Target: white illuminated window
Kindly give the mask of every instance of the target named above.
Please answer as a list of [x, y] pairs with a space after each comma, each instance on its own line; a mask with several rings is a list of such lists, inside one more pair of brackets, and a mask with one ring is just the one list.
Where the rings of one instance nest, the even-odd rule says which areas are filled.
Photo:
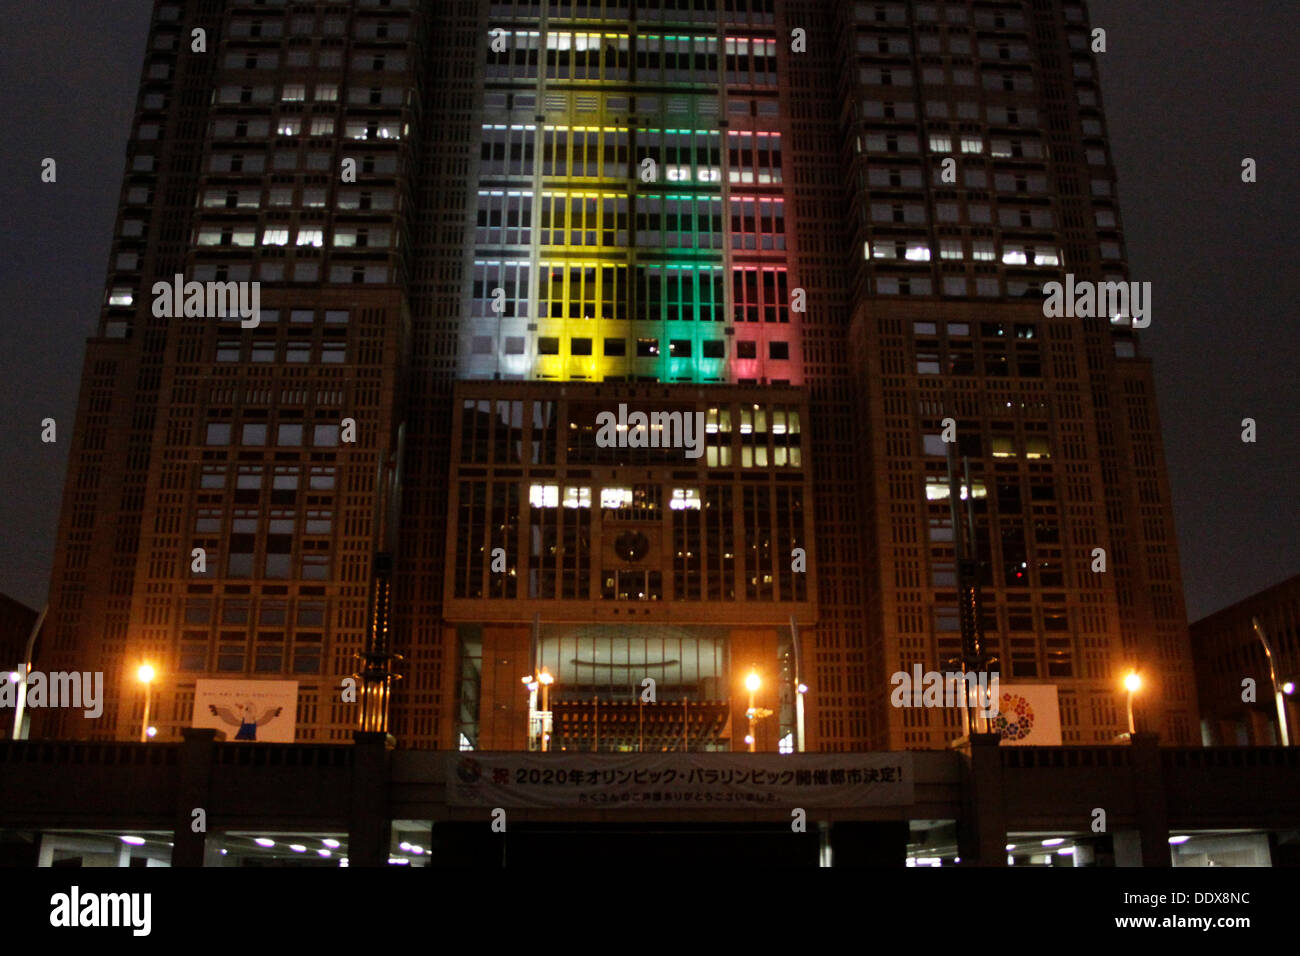
[[944, 239], [940, 241], [940, 251], [942, 259], [955, 259], [959, 260], [963, 258], [962, 243], [960, 239]]
[[1023, 265], [1027, 264], [1027, 257], [1025, 251], [1019, 248], [1007, 248], [1004, 252], [1002, 259], [1003, 264], [1012, 265]]
[[914, 261], [930, 261], [931, 257], [931, 251], [928, 245], [921, 243], [909, 242], [905, 254], [907, 260]]
[[699, 510], [701, 506], [698, 489], [692, 488], [674, 488], [670, 505], [670, 510]]
[[288, 244], [289, 238], [289, 230], [278, 228], [273, 229], [269, 228], [263, 231], [262, 245], [270, 245], [283, 246]]
[[573, 509], [591, 507], [591, 489], [587, 487], [565, 487], [564, 493], [563, 507]]
[[281, 118], [278, 124], [277, 129], [278, 134], [288, 136], [301, 134], [302, 123], [300, 118]]
[[977, 240], [972, 243], [972, 258], [975, 260], [992, 260], [996, 257], [992, 241]]
[[[947, 477], [931, 476], [926, 479], [926, 495], [928, 501], [949, 500], [949, 486]], [[973, 485], [973, 497], [979, 499], [987, 497], [986, 487], [983, 482], [976, 481]], [[969, 487], [963, 482], [960, 492], [961, 499], [966, 500], [969, 495]]]
[[305, 86], [302, 84], [286, 84], [283, 88], [281, 97], [282, 101], [301, 101], [305, 100]]
[[610, 487], [601, 489], [601, 508], [614, 510], [631, 507], [633, 496], [632, 489], [623, 487]]
[[558, 507], [559, 501], [559, 485], [548, 485], [532, 484], [530, 488], [530, 506], [537, 508], [551, 508]]
[[133, 294], [131, 289], [121, 287], [112, 289], [109, 298], [109, 306], [129, 306], [133, 304]]
[[970, 153], [977, 154], [983, 152], [984, 145], [982, 139], [977, 136], [962, 136], [960, 143], [962, 153]]
[[323, 229], [300, 229], [297, 236], [297, 240], [296, 244], [299, 246], [311, 246], [319, 248], [323, 245]]

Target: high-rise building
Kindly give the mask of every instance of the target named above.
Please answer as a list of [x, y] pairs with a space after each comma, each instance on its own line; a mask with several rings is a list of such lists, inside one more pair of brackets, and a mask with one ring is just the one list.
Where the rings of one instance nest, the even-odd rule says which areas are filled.
[[[890, 707], [893, 673], [947, 668], [964, 651], [960, 589], [978, 579], [982, 613], [971, 616], [1005, 681], [1056, 685], [1064, 742], [1110, 741], [1125, 728], [1119, 674], [1136, 665], [1147, 678], [1138, 728], [1188, 743], [1197, 717], [1150, 365], [1138, 352], [1139, 310], [1048, 316], [1046, 283], [1129, 281], [1086, 10], [1078, 0], [722, 0], [358, 0], [347, 3], [157, 0], [99, 334], [89, 344], [51, 597], [50, 644], [61, 665], [108, 672], [109, 702], [99, 723], [64, 714], [58, 733], [133, 737], [144, 702], [129, 673], [145, 657], [161, 672], [152, 695], [163, 737], [188, 725], [199, 677], [298, 680], [298, 739], [345, 740], [358, 720], [342, 691], [373, 620], [372, 577], [392, 563], [388, 641], [401, 658], [389, 729], [404, 746], [449, 748], [700, 749], [829, 750], [944, 746], [963, 731], [959, 711]], [[261, 322], [196, 304], [164, 314], [156, 283], [259, 283]], [[974, 579], [958, 567], [953, 514], [973, 532]], [[950, 467], [965, 505], [950, 508]]]

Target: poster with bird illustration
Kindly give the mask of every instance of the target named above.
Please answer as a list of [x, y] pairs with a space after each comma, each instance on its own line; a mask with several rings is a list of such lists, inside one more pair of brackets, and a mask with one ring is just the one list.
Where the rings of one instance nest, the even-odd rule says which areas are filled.
[[191, 726], [197, 728], [211, 728], [223, 732], [227, 741], [293, 742], [296, 723], [297, 681], [249, 680], [200, 680], [196, 681], [194, 709]]

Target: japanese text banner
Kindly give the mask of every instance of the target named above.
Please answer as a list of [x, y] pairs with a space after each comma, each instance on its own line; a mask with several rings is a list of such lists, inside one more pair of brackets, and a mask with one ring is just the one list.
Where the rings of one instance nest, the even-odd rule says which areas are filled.
[[711, 807], [715, 808], [901, 806], [913, 803], [913, 767], [910, 753], [763, 755], [707, 753], [674, 753], [585, 755], [477, 752], [447, 755], [447, 802], [459, 806], [636, 808]]

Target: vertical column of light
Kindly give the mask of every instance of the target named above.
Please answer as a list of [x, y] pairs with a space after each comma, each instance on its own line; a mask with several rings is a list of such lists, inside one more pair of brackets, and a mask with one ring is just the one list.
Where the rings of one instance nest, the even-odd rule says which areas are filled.
[[624, 118], [628, 109], [611, 106], [609, 88], [624, 85], [630, 77], [631, 39], [628, 21], [608, 18], [565, 18], [551, 15], [543, 23], [540, 103], [545, 116], [538, 156], [540, 175], [533, 223], [537, 241], [538, 303], [532, 377], [551, 380], [597, 380], [624, 373], [627, 358], [603, 354], [605, 338], [626, 340], [629, 269], [629, 165], [616, 149], [621, 136], [624, 143], [630, 135]]
[[[672, 29], [638, 34], [638, 66], [637, 83], [655, 88], [661, 108], [660, 120], [641, 132], [637, 159], [655, 158], [658, 173], [654, 183], [637, 179], [638, 213], [646, 209], [647, 234], [638, 234], [636, 262], [659, 297], [636, 305], [643, 336], [660, 342], [656, 376], [663, 381], [724, 381], [726, 360], [721, 354], [726, 315], [724, 261], [726, 238], [723, 228], [725, 210], [722, 192], [722, 136], [718, 128], [720, 43], [715, 29], [685, 31]], [[706, 353], [705, 342], [719, 342]]]
[[730, 374], [734, 380], [785, 380], [798, 385], [802, 380], [802, 355], [798, 314], [791, 309], [793, 229], [786, 221], [787, 205], [784, 192], [783, 107], [778, 94], [777, 40], [736, 23], [726, 27], [724, 76], [731, 99], [753, 100], [754, 108], [729, 111], [727, 135], [728, 175], [726, 215], [729, 223], [728, 255], [734, 335]]
[[543, 19], [524, 8], [514, 11], [494, 5], [483, 47], [485, 57], [483, 107], [480, 122], [482, 141], [477, 180], [469, 186], [477, 220], [472, 261], [466, 280], [460, 343], [459, 376], [467, 378], [525, 378], [531, 371], [535, 347], [533, 324], [538, 309], [537, 248], [537, 199], [542, 141], [536, 117], [541, 110], [542, 73], [545, 56]]

